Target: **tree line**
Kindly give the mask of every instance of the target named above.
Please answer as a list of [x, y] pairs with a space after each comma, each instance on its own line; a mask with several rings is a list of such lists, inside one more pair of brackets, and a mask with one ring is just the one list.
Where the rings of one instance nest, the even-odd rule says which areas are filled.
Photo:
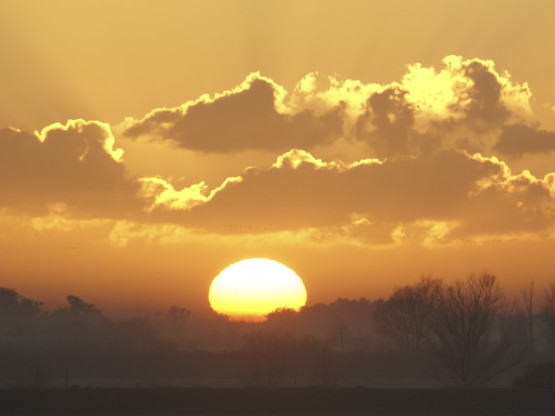
[[180, 335], [184, 332], [184, 325], [190, 314], [189, 309], [173, 306], [164, 311], [151, 314], [141, 314], [119, 321], [108, 318], [99, 308], [74, 295], [66, 296], [67, 306], [50, 311], [44, 310], [42, 302], [24, 297], [12, 288], [0, 288], [0, 352], [11, 351], [74, 351], [94, 349], [98, 351], [107, 350], [135, 350], [172, 349], [177, 347]]
[[[375, 333], [379, 335], [378, 342], [372, 345], [380, 351], [392, 350], [420, 356], [436, 379], [446, 385], [468, 387], [481, 386], [493, 378], [511, 369], [533, 354], [539, 348], [555, 351], [555, 285], [550, 285], [544, 292], [538, 308], [535, 304], [535, 284], [531, 281], [519, 299], [509, 300], [503, 291], [498, 279], [491, 273], [483, 272], [449, 284], [442, 280], [424, 277], [416, 284], [396, 288], [387, 299], [379, 299], [373, 302], [359, 301], [358, 309], [366, 309]], [[348, 320], [337, 320], [336, 335], [340, 335], [340, 343], [334, 343], [335, 351], [344, 349], [345, 337], [349, 330]], [[294, 316], [299, 320], [309, 311], [302, 311], [295, 316], [292, 311], [278, 311], [270, 315], [268, 320], [270, 324], [278, 322], [285, 317]], [[268, 343], [268, 352], [280, 344], [274, 341]], [[277, 352], [272, 360], [268, 359], [268, 363], [280, 362]], [[349, 304], [347, 300], [337, 300], [338, 304]]]
[[508, 299], [494, 274], [483, 272], [451, 283], [425, 276], [414, 284], [395, 288], [390, 296], [384, 299], [339, 299], [329, 304], [317, 304], [303, 308], [298, 312], [285, 309], [273, 311], [263, 323], [233, 322], [222, 316], [192, 317], [189, 309], [175, 305], [158, 312], [138, 311], [135, 316], [120, 320], [109, 319], [99, 308], [74, 295], [67, 296], [67, 306], [46, 312], [41, 302], [26, 298], [12, 288], [0, 288], [0, 355], [15, 351], [39, 354], [46, 352], [90, 352], [101, 353], [203, 351], [234, 351], [242, 353], [249, 378], [254, 385], [270, 387], [284, 384], [286, 379], [291, 386], [301, 377], [310, 377], [313, 384], [329, 386], [338, 382], [338, 357], [359, 352], [370, 353], [397, 352], [417, 357], [423, 362], [436, 379], [447, 385], [470, 387], [479, 386], [520, 363], [536, 350], [555, 350], [555, 284], [539, 293], [532, 281], [517, 299]]

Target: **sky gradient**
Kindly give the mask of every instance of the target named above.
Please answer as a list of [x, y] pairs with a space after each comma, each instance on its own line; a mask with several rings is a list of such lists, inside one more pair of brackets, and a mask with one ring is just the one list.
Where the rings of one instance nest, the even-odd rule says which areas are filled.
[[555, 83], [552, 76], [555, 54], [546, 44], [555, 34], [551, 21], [555, 6], [549, 1], [420, 2], [293, 2], [53, 1], [49, 2], [5, 1], [0, 4], [0, 92], [0, 286], [14, 288], [26, 296], [59, 306], [69, 292], [92, 302], [107, 312], [129, 314], [138, 308], [155, 309], [175, 304], [206, 311], [211, 280], [228, 265], [248, 257], [271, 257], [294, 269], [306, 283], [309, 304], [337, 299], [387, 296], [395, 285], [409, 284], [428, 274], [450, 280], [486, 269], [498, 276], [509, 291], [516, 294], [533, 278], [541, 288], [555, 279]]

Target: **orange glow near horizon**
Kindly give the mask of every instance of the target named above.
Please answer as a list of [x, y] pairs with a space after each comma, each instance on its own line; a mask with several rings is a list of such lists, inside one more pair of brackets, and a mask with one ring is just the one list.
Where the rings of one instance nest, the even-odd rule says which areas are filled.
[[297, 311], [306, 304], [307, 293], [301, 278], [291, 269], [276, 261], [262, 258], [254, 258], [240, 261], [229, 266], [217, 275], [211, 285], [209, 292], [209, 302], [214, 311], [227, 316], [232, 320], [263, 321], [268, 313], [280, 308], [289, 308]]

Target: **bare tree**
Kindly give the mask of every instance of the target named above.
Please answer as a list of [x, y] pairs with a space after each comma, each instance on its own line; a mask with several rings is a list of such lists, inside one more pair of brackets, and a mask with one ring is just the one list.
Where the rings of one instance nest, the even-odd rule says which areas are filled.
[[444, 384], [471, 387], [478, 386], [516, 365], [521, 360], [524, 350], [524, 343], [519, 336], [518, 320], [513, 319], [512, 313], [506, 306], [503, 293], [494, 275], [487, 273], [472, 275], [462, 281], [458, 281], [444, 289], [434, 315], [430, 322], [432, 335], [430, 342], [435, 374]]
[[546, 329], [545, 334], [548, 342], [552, 349], [555, 350], [555, 284], [551, 283], [549, 287], [545, 291], [544, 299], [542, 307], [542, 316], [545, 328]]
[[336, 366], [335, 359], [335, 355], [331, 347], [328, 342], [324, 341], [313, 340], [309, 345], [309, 350], [306, 359], [310, 360], [311, 374], [311, 381], [314, 386], [324, 387], [328, 388], [337, 386], [338, 379], [339, 375]]
[[528, 285], [528, 286], [522, 293], [522, 300], [524, 304], [524, 314], [526, 319], [528, 339], [530, 351], [534, 352], [535, 347], [534, 342], [534, 328], [535, 324], [534, 315], [534, 291], [535, 283], [532, 279]]
[[186, 322], [190, 316], [191, 312], [190, 310], [186, 308], [173, 305], [166, 311], [165, 316], [172, 324], [178, 328], [181, 328]]
[[173, 344], [175, 348], [184, 350], [188, 336], [186, 329], [191, 313], [189, 309], [173, 305], [166, 311], [157, 315], [157, 319], [155, 323], [155, 328], [161, 337], [165, 339], [168, 343]]
[[273, 333], [267, 334], [259, 332], [246, 337], [244, 349], [248, 362], [248, 366], [253, 380], [257, 387], [275, 387], [280, 385], [291, 371], [293, 342], [293, 338], [288, 334], [275, 334]]
[[414, 286], [408, 286], [397, 288], [388, 300], [378, 305], [376, 312], [379, 330], [387, 337], [392, 340], [399, 349], [407, 351], [420, 351], [426, 338], [427, 322], [439, 300], [443, 284], [440, 279], [423, 278]]

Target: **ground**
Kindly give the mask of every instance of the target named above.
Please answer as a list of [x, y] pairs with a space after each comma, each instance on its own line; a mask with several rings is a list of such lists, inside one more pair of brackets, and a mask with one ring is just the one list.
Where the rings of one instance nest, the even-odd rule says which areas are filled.
[[326, 389], [310, 388], [257, 389], [249, 388], [229, 388], [225, 389], [205, 388], [86, 389], [71, 388], [67, 389], [22, 390], [0, 390], [0, 403], [4, 414], [17, 415], [89, 415], [93, 416], [116, 415], [157, 415], [321, 415], [443, 415], [499, 415], [540, 416], [553, 414], [553, 390], [497, 389], [458, 390], [442, 389], [383, 389], [349, 388]]

